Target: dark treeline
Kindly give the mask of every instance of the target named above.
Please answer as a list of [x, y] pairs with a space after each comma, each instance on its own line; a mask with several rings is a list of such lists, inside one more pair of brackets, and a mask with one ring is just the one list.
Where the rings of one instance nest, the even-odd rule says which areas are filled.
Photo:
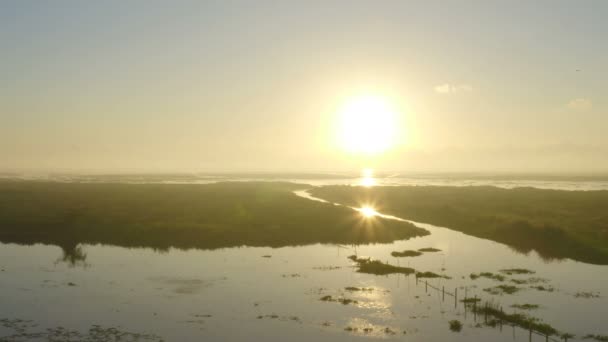
[[377, 187], [369, 188], [345, 186], [328, 186], [312, 190], [312, 195], [331, 201], [353, 205], [372, 203], [383, 213], [393, 215], [412, 220], [446, 227], [475, 236], [489, 239], [506, 244], [525, 254], [535, 249], [544, 259], [565, 258], [596, 264], [608, 264], [608, 191], [565, 191], [528, 188], [504, 189], [493, 187], [443, 187], [421, 186]]
[[179, 248], [194, 248], [209, 249], [242, 246], [266, 246], [275, 247], [321, 243], [356, 244], [388, 242], [428, 234], [426, 230], [407, 223], [377, 218], [367, 219], [350, 209], [296, 197], [291, 191], [307, 186], [287, 183], [249, 182], [222, 183], [203, 185], [125, 184], [102, 184], [11, 181], [0, 181], [0, 242], [26, 244], [41, 243], [61, 246], [70, 258], [80, 243], [95, 244], [99, 243], [128, 247], [150, 247], [158, 249]]

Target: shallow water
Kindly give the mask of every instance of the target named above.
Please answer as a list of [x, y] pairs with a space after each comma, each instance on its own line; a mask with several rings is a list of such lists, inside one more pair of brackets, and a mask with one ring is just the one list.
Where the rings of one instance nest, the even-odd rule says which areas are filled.
[[[588, 334], [608, 334], [605, 323], [608, 289], [608, 267], [570, 261], [546, 262], [535, 254], [522, 255], [504, 245], [435, 226], [417, 223], [430, 231], [431, 235], [393, 243], [359, 246], [318, 245], [280, 248], [232, 248], [217, 250], [174, 250], [159, 253], [151, 249], [129, 249], [110, 246], [82, 246], [87, 258], [73, 265], [62, 261], [62, 249], [53, 246], [0, 244], [0, 319], [28, 319], [39, 326], [26, 329], [26, 333], [59, 326], [86, 332], [94, 324], [137, 333], [151, 333], [167, 341], [199, 341], [248, 340], [285, 341], [376, 339], [406, 339], [416, 341], [512, 341], [527, 341], [529, 332], [506, 325], [502, 328], [474, 327], [485, 319], [475, 316], [452, 297], [426, 287], [423, 279], [401, 275], [378, 276], [358, 273], [347, 256], [354, 254], [371, 257], [394, 264], [449, 275], [452, 279], [429, 279], [429, 284], [452, 293], [458, 287], [459, 298], [477, 296], [499, 302], [507, 312], [515, 311], [509, 305], [516, 303], [540, 304], [541, 309], [530, 312], [560, 330], [582, 336]], [[486, 278], [471, 280], [468, 274], [514, 267], [531, 269], [536, 272], [533, 276], [547, 279], [555, 291], [549, 292], [526, 288], [512, 295], [492, 296], [481, 289], [502, 284]], [[443, 251], [410, 258], [393, 258], [391, 252], [435, 246]], [[357, 304], [344, 305], [319, 299], [327, 295], [357, 300]], [[465, 324], [460, 333], [449, 331], [448, 321], [458, 319]], [[599, 298], [577, 298], [575, 294], [581, 291], [599, 293]], [[0, 323], [0, 337], [15, 334], [12, 329]], [[349, 286], [373, 288], [373, 291], [344, 291]], [[531, 276], [506, 276], [523, 280]], [[344, 331], [348, 327], [358, 328], [357, 332]], [[533, 340], [544, 341], [544, 337], [534, 335]]]

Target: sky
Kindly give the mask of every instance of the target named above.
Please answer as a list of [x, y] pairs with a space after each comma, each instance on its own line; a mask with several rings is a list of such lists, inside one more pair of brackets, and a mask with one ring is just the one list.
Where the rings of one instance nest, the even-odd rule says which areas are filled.
[[[0, 171], [88, 172], [323, 171], [356, 170], [364, 167], [411, 172], [608, 172], [608, 39], [608, 1], [600, 1], [240, 1], [10, 1], [0, 1]], [[395, 141], [382, 153], [359, 155], [344, 150], [337, 143], [340, 110], [347, 102], [370, 94], [385, 99], [394, 110]]]

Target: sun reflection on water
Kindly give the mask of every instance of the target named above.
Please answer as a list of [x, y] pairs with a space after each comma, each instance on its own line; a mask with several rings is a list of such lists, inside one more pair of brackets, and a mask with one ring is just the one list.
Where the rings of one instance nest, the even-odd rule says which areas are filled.
[[369, 218], [379, 215], [379, 213], [371, 207], [366, 206], [358, 209], [358, 210], [364, 217]]
[[361, 174], [361, 178], [358, 183], [362, 186], [369, 187], [374, 186], [376, 185], [376, 181], [373, 176], [373, 169], [369, 168], [364, 168], [366, 169], [363, 169]]

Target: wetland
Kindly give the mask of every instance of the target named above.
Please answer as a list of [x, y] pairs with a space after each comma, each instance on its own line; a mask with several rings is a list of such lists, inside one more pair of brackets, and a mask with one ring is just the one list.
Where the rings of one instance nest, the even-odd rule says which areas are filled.
[[[570, 216], [559, 229], [578, 242], [565, 245], [587, 247], [594, 252], [588, 255], [576, 250], [547, 255], [552, 249], [532, 239], [525, 248], [481, 232], [479, 226], [470, 234], [460, 227], [466, 209], [455, 210], [457, 219], [442, 226], [409, 213], [408, 205], [389, 206], [383, 196], [403, 188], [315, 187], [299, 182], [234, 182], [192, 185], [2, 181], [0, 185], [0, 288], [3, 294], [0, 315], [0, 341], [100, 341], [113, 339], [163, 341], [236, 340], [265, 335], [267, 340], [316, 340], [341, 341], [379, 339], [405, 339], [419, 341], [528, 340], [530, 326], [534, 331], [533, 339], [601, 340], [607, 333], [604, 326], [608, 270], [603, 264], [603, 245], [584, 236], [600, 226], [585, 227], [578, 234], [573, 224], [578, 220]], [[547, 199], [554, 202], [546, 208], [520, 209], [518, 218], [534, 222], [533, 229], [556, 223], [543, 211], [558, 207], [572, 193], [580, 207], [568, 210], [596, 214], [594, 222], [603, 222], [601, 214], [576, 192], [561, 193], [547, 192]], [[366, 204], [356, 200], [361, 193], [373, 195], [377, 215], [367, 216], [356, 209]], [[480, 188], [461, 189], [458, 195], [477, 197]], [[490, 229], [505, 229], [500, 218]], [[513, 189], [515, 198], [530, 190]], [[354, 201], [342, 198], [349, 191]], [[417, 211], [432, 213], [434, 207]], [[483, 192], [501, 191], [483, 188]]]

